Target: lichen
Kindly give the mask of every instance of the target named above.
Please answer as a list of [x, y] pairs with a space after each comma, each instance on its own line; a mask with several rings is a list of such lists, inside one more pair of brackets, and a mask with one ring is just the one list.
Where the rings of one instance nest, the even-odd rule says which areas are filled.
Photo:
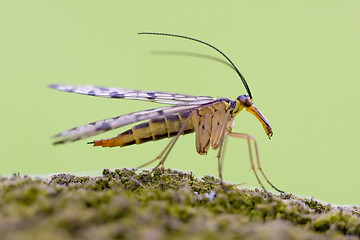
[[257, 190], [239, 189], [236, 185], [225, 184], [226, 192], [222, 187], [219, 180], [211, 175], [198, 179], [192, 174], [169, 169], [137, 172], [133, 169], [117, 169], [113, 171], [104, 168], [102, 176], [97, 177], [79, 176], [68, 174], [57, 174], [48, 179], [32, 178], [15, 174], [11, 177], [0, 177], [0, 239], [166, 239], [314, 239], [360, 239], [360, 207], [340, 207], [322, 203], [314, 199], [303, 198], [290, 194], [274, 195]]

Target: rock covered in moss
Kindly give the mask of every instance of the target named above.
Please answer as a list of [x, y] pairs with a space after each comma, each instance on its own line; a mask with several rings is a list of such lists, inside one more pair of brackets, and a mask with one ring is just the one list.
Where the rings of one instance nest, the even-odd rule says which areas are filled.
[[289, 193], [278, 196], [255, 190], [239, 189], [234, 185], [226, 185], [226, 193], [222, 188], [219, 180], [211, 176], [206, 176], [201, 179], [196, 178], [192, 173], [186, 173], [169, 169], [165, 170], [158, 169], [151, 173], [144, 171], [139, 173], [131, 169], [117, 169], [113, 172], [105, 168], [101, 177], [76, 176], [68, 174], [57, 174], [48, 179], [33, 178], [14, 175], [9, 178], [0, 178], [0, 239], [150, 239], [308, 239], [360, 239], [360, 207], [335, 207], [323, 204], [313, 199], [299, 198]]

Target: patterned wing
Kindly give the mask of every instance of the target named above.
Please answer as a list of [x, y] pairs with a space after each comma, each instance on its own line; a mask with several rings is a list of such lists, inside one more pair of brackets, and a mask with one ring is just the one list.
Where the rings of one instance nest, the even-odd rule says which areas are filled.
[[136, 90], [119, 88], [106, 87], [102, 87], [86, 85], [81, 86], [71, 85], [51, 84], [49, 87], [57, 90], [75, 93], [93, 96], [112, 98], [125, 99], [138, 100], [154, 102], [166, 104], [192, 104], [197, 105], [197, 101], [211, 101], [216, 100], [216, 98], [203, 96], [194, 96], [174, 93], [147, 91]]
[[91, 123], [68, 130], [60, 133], [54, 136], [54, 138], [62, 138], [64, 139], [54, 142], [54, 144], [59, 144], [63, 143], [76, 141], [82, 139], [92, 136], [133, 123], [144, 120], [156, 118], [174, 114], [180, 112], [193, 110], [205, 106], [213, 104], [217, 102], [222, 101], [221, 99], [216, 99], [212, 101], [198, 101], [196, 105], [194, 103], [164, 107], [131, 113], [112, 118], [106, 119]]

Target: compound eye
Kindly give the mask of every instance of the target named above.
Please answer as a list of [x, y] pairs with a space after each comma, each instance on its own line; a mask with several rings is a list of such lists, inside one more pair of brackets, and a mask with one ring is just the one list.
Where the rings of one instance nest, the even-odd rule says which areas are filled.
[[252, 106], [252, 103], [249, 96], [245, 95], [242, 95], [238, 97], [237, 100], [239, 100], [245, 107], [249, 107]]

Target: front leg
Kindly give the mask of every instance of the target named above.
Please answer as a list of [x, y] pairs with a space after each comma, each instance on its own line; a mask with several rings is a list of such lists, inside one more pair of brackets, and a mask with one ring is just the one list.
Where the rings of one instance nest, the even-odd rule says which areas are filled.
[[257, 168], [268, 183], [269, 185], [277, 191], [281, 193], [285, 193], [284, 192], [275, 187], [268, 179], [262, 169], [260, 161], [259, 156], [256, 139], [254, 137], [244, 133], [229, 132], [231, 133], [228, 133], [228, 136], [236, 138], [245, 139], [247, 140], [248, 144], [250, 157], [251, 167], [259, 183], [265, 192], [266, 190], [260, 180], [256, 171], [255, 166], [253, 159], [251, 146], [251, 142], [249, 141], [253, 141], [254, 143], [257, 161]]

